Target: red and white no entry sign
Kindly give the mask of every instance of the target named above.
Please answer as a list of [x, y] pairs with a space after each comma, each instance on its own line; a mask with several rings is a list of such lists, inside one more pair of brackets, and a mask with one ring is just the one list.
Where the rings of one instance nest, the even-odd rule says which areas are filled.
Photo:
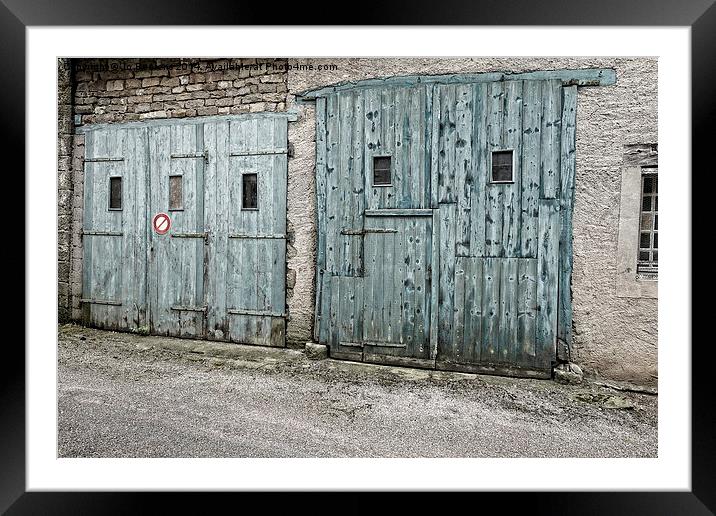
[[171, 221], [170, 217], [166, 213], [160, 212], [155, 215], [153, 219], [153, 228], [156, 233], [162, 235], [168, 232], [171, 226]]

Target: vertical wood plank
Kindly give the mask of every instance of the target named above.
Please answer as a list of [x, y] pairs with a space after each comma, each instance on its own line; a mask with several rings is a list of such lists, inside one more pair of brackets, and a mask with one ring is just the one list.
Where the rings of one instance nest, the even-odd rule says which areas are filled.
[[528, 259], [524, 258], [519, 260], [518, 269], [518, 289], [517, 324], [518, 328], [517, 335], [517, 344], [515, 358], [515, 363], [527, 367], [533, 367], [535, 363], [535, 351], [537, 304], [537, 259]]
[[348, 275], [353, 274], [352, 251], [354, 237], [342, 234], [343, 230], [352, 229], [353, 218], [352, 213], [353, 211], [352, 179], [351, 139], [353, 123], [353, 95], [351, 91], [337, 93], [339, 115], [338, 122], [339, 133], [338, 138], [337, 169], [338, 203], [337, 208], [337, 225], [338, 231], [336, 244], [338, 248], [336, 254], [336, 272], [341, 275]]
[[484, 268], [482, 288], [483, 294], [483, 321], [481, 359], [482, 362], [493, 363], [498, 360], [497, 352], [498, 350], [500, 307], [501, 262], [499, 258], [493, 257], [486, 257], [484, 260]]
[[439, 182], [440, 153], [441, 127], [441, 97], [440, 88], [437, 84], [430, 87], [428, 86], [432, 96], [430, 145], [431, 150], [430, 155], [430, 207], [438, 210]]
[[207, 308], [206, 315], [206, 339], [216, 339], [217, 320], [221, 317], [216, 306], [220, 304], [216, 296], [217, 292], [217, 276], [220, 274], [216, 263], [218, 258], [216, 254], [217, 240], [223, 237], [217, 232], [216, 193], [216, 184], [217, 162], [219, 158], [216, 153], [217, 123], [208, 123], [204, 125], [202, 147], [211, 157], [204, 169], [204, 189], [205, 201], [204, 228], [208, 235], [205, 245], [205, 301]]
[[429, 315], [430, 311], [429, 302], [430, 298], [429, 285], [426, 279], [426, 269], [431, 262], [432, 247], [431, 236], [431, 223], [424, 219], [420, 224], [416, 224], [416, 247], [417, 251], [413, 265], [413, 272], [415, 277], [414, 310], [415, 327], [414, 332], [417, 353], [422, 357], [427, 356], [429, 349], [430, 322]]
[[333, 348], [338, 347], [340, 340], [340, 276], [330, 276], [331, 286], [331, 297], [329, 321], [330, 321], [329, 327], [330, 327], [328, 344]]
[[440, 237], [440, 209], [433, 209], [432, 222], [431, 248], [432, 252], [430, 270], [429, 268], [430, 287], [430, 358], [435, 359], [438, 351], [439, 333], [439, 301], [440, 293], [439, 289], [440, 281], [440, 246], [441, 242]]
[[429, 183], [429, 168], [425, 166], [429, 156], [429, 140], [426, 140], [427, 119], [426, 114], [426, 86], [410, 88], [410, 103], [408, 111], [409, 117], [408, 125], [409, 149], [410, 185], [410, 207], [419, 208], [425, 208], [429, 206], [429, 202], [426, 188]]
[[381, 188], [373, 187], [373, 157], [376, 155], [382, 155], [383, 151], [381, 147], [381, 137], [383, 121], [382, 117], [381, 100], [380, 91], [375, 89], [369, 89], [364, 92], [364, 114], [365, 118], [364, 127], [364, 144], [365, 166], [366, 171], [365, 176], [365, 187], [366, 209], [377, 209], [381, 206], [380, 197]]
[[482, 294], [483, 268], [484, 260], [481, 258], [471, 258], [465, 260], [465, 319], [464, 342], [464, 360], [469, 363], [475, 363], [480, 361], [482, 344]]
[[455, 120], [456, 98], [456, 89], [454, 85], [439, 86], [441, 97], [439, 135], [440, 133], [438, 186], [439, 188], [438, 203], [451, 203], [455, 202], [455, 182], [456, 124]]
[[572, 217], [574, 201], [576, 154], [576, 133], [577, 86], [563, 87], [563, 100], [561, 146], [561, 189], [560, 200], [561, 226], [559, 260], [559, 308], [557, 337], [563, 342], [566, 347], [558, 346], [558, 353], [561, 359], [568, 359], [572, 346], [572, 304], [571, 287], [573, 254], [572, 241]]
[[[395, 101], [396, 93], [395, 88], [383, 88], [380, 92], [381, 104], [380, 108], [381, 112], [381, 119], [380, 138], [378, 144], [378, 154], [391, 156], [395, 162], [395, 145], [396, 123]], [[397, 205], [395, 192], [401, 191], [402, 176], [396, 172], [396, 168], [394, 164], [392, 179], [392, 187], [378, 187], [379, 208], [396, 208]]]
[[[84, 162], [84, 169], [83, 202], [83, 230], [88, 231], [93, 230], [94, 190], [94, 179], [96, 163], [90, 162]], [[92, 295], [92, 270], [93, 266], [92, 247], [92, 237], [88, 235], [83, 235], [83, 245], [82, 298], [89, 299]], [[85, 149], [86, 157], [94, 157], [94, 139], [97, 132], [91, 132], [85, 136]], [[82, 304], [82, 320], [83, 324], [91, 324], [91, 305], [87, 303]]]
[[[195, 231], [201, 233], [205, 231], [205, 163], [203, 159], [194, 159], [195, 165], [195, 196], [196, 198]], [[205, 274], [204, 251], [205, 239], [195, 239], [194, 245], [195, 251], [195, 293], [194, 306], [203, 306], [205, 302], [204, 282]], [[203, 154], [204, 150], [204, 123], [197, 123], [195, 127], [195, 139], [194, 146], [196, 154]], [[199, 318], [195, 333], [196, 335], [205, 338], [203, 319], [206, 313], [196, 311], [193, 315]]]
[[538, 235], [539, 241], [537, 271], [537, 295], [538, 305], [536, 335], [536, 367], [545, 369], [550, 367], [551, 362], [555, 357], [555, 349], [558, 300], [557, 301], [559, 244], [560, 230], [560, 208], [558, 199], [541, 199], [539, 205], [539, 230]]
[[[488, 155], [486, 172], [487, 176], [485, 228], [485, 256], [503, 257], [505, 249], [502, 237], [504, 206], [504, 193], [505, 185], [491, 183], [491, 173], [489, 169], [491, 161], [490, 155]], [[504, 84], [500, 82], [489, 83], [488, 92], [487, 147], [489, 153], [503, 148], [503, 139], [504, 107], [505, 99]]]
[[523, 139], [520, 225], [521, 257], [536, 258], [538, 241], [537, 236], [539, 216], [539, 209], [541, 158], [542, 97], [542, 81], [524, 81]]
[[474, 101], [474, 89], [472, 85], [458, 85], [456, 89], [456, 100], [455, 119], [456, 123], [455, 156], [455, 196], [457, 204], [456, 237], [456, 255], [461, 256], [468, 256], [470, 252], [470, 244], [471, 232], [470, 228], [471, 218], [471, 200], [473, 188], [473, 174], [472, 147], [474, 119], [473, 105]]
[[518, 282], [518, 258], [506, 258], [502, 260], [500, 284], [500, 309], [499, 332], [499, 360], [505, 363], [514, 363], [515, 351], [517, 345], [517, 312], [518, 292], [517, 288]]
[[328, 343], [333, 336], [329, 335], [333, 302], [332, 297], [332, 289], [335, 284], [331, 276], [337, 273], [336, 257], [339, 234], [338, 225], [338, 161], [337, 157], [339, 149], [339, 118], [338, 103], [336, 95], [329, 95], [326, 99], [326, 146], [325, 185], [326, 194], [324, 223], [325, 259], [325, 271], [323, 277], [324, 290], [322, 294], [321, 302], [323, 306], [321, 312], [325, 316], [321, 318], [320, 337], [320, 342]]
[[394, 334], [400, 330], [395, 327], [396, 301], [400, 299], [400, 294], [402, 291], [402, 286], [398, 280], [400, 277], [400, 273], [399, 269], [401, 265], [395, 258], [396, 242], [399, 238], [399, 235], [394, 233], [388, 233], [379, 235], [383, 248], [383, 292], [381, 304], [383, 308], [381, 311], [382, 319], [380, 340], [386, 342], [392, 342]]
[[321, 328], [326, 327], [325, 320], [329, 317], [322, 304], [322, 302], [328, 289], [327, 282], [324, 277], [326, 266], [326, 170], [326, 97], [319, 97], [316, 101], [316, 179], [317, 224], [318, 233], [317, 238], [316, 303], [314, 318], [314, 341], [325, 343], [325, 333], [321, 335]]
[[397, 226], [400, 233], [396, 241], [400, 243], [400, 250], [396, 252], [396, 261], [401, 264], [402, 273], [397, 278], [402, 281], [401, 298], [399, 305], [400, 312], [399, 341], [406, 346], [409, 352], [414, 352], [415, 334], [416, 327], [415, 320], [415, 294], [416, 288], [415, 263], [419, 255], [419, 249], [416, 242], [417, 238], [415, 219], [406, 218]]
[[377, 276], [378, 264], [378, 253], [377, 238], [375, 234], [367, 234], [364, 239], [365, 245], [364, 252], [365, 270], [363, 294], [363, 338], [366, 340], [376, 340], [377, 328], [376, 311], [378, 307], [374, 304], [376, 296], [379, 295], [382, 278]]
[[439, 293], [438, 306], [439, 322], [438, 343], [439, 349], [444, 350], [448, 353], [452, 346], [453, 336], [452, 326], [453, 320], [453, 304], [455, 273], [455, 226], [456, 204], [440, 204], [439, 215], [440, 234], [439, 253], [440, 266], [439, 271]]
[[523, 86], [522, 81], [507, 81], [505, 85], [505, 108], [502, 139], [504, 148], [513, 150], [514, 160], [513, 177], [514, 183], [504, 185], [504, 205], [502, 235], [505, 256], [510, 257], [520, 256], [521, 249], [520, 232], [521, 211], [522, 133]]
[[561, 117], [561, 81], [550, 80], [543, 83], [543, 112], [541, 128], [541, 199], [553, 199], [559, 197], [560, 183], [560, 153]]
[[454, 336], [452, 345], [448, 353], [451, 360], [457, 362], [464, 362], [465, 358], [463, 352], [466, 334], [465, 330], [466, 292], [466, 262], [470, 261], [466, 257], [458, 256], [455, 263], [454, 298], [454, 313], [453, 328]]
[[[352, 140], [351, 151], [352, 167], [351, 180], [352, 202], [352, 213], [351, 228], [362, 230], [364, 226], [365, 197], [366, 199], [365, 188], [366, 164], [364, 159], [365, 131], [364, 125], [366, 121], [364, 110], [364, 92], [358, 91], [354, 94], [353, 113], [353, 124], [351, 136]], [[361, 277], [364, 273], [363, 253], [364, 240], [363, 235], [352, 236], [354, 243], [351, 258], [353, 265], [353, 274]]]
[[473, 127], [473, 136], [475, 143], [473, 147], [473, 169], [474, 173], [470, 212], [470, 256], [484, 256], [486, 251], [485, 247], [486, 225], [486, 191], [489, 178], [487, 169], [488, 165], [488, 144], [487, 140], [488, 120], [488, 86], [484, 83], [473, 86], [474, 104]]
[[[222, 238], [216, 238], [216, 246], [217, 266], [215, 270], [218, 271], [216, 286], [217, 318], [215, 331], [219, 331], [218, 337], [230, 339], [230, 317], [227, 311], [233, 301], [228, 298], [229, 293], [227, 286], [230, 275], [228, 268], [233, 254], [232, 248], [229, 243], [228, 234], [233, 228], [232, 206], [241, 200], [231, 196], [230, 177], [231, 173], [230, 140], [230, 126], [228, 122], [218, 125], [216, 139], [216, 184], [215, 188], [217, 220], [216, 224], [217, 234]], [[234, 178], [233, 183], [237, 182], [241, 178]]]
[[411, 207], [412, 173], [410, 166], [410, 141], [409, 124], [410, 120], [409, 107], [409, 90], [405, 88], [394, 88], [394, 134], [392, 144], [394, 149], [393, 158], [393, 173], [392, 182], [394, 186], [388, 189], [388, 194], [394, 196], [394, 208], [407, 208]]

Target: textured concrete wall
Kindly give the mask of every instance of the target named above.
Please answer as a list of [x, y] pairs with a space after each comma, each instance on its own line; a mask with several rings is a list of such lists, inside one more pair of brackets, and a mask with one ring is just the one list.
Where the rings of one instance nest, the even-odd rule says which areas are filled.
[[293, 149], [293, 156], [288, 163], [288, 188], [287, 211], [289, 242], [287, 248], [287, 285], [289, 289], [287, 293], [287, 302], [289, 313], [287, 328], [287, 340], [290, 345], [301, 345], [312, 339], [315, 298], [316, 228], [315, 159], [315, 109], [303, 109], [297, 122], [289, 123], [289, 142]]
[[[520, 72], [544, 69], [602, 67], [615, 68], [618, 82], [613, 86], [580, 88], [578, 98], [576, 191], [574, 221], [574, 260], [573, 295], [575, 340], [573, 359], [584, 368], [587, 375], [644, 384], [654, 384], [657, 372], [657, 299], [628, 299], [616, 297], [616, 269], [621, 168], [624, 144], [657, 143], [657, 59], [561, 58], [531, 59], [509, 58], [472, 59], [419, 59], [290, 59], [288, 108], [298, 108], [302, 116], [291, 128], [290, 137], [295, 149], [295, 157], [289, 167], [289, 219], [293, 220], [295, 245], [288, 265], [297, 273], [289, 307], [300, 323], [289, 329], [289, 335], [297, 340], [310, 338], [309, 316], [313, 309], [314, 297], [316, 232], [314, 219], [315, 201], [314, 169], [315, 165], [314, 109], [312, 105], [295, 105], [294, 93], [347, 80], [415, 74], [472, 73], [495, 71]], [[317, 69], [323, 65], [337, 65], [337, 70], [329, 71]], [[313, 70], [304, 70], [310, 64]]]
[[73, 121], [71, 66], [71, 59], [58, 59], [57, 67], [58, 77], [58, 145], [57, 149], [58, 157], [57, 170], [58, 194], [58, 247], [57, 251], [58, 281], [58, 320], [63, 323], [70, 319], [70, 264], [71, 242], [72, 198], [73, 193], [72, 174], [72, 143]]

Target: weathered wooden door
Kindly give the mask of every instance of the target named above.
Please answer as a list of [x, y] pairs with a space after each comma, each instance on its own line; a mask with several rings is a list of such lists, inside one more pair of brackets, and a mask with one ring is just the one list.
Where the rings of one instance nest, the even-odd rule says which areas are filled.
[[287, 163], [287, 121], [285, 117], [267, 115], [234, 119], [230, 121], [207, 124], [205, 131], [206, 145], [210, 156], [217, 156], [209, 161], [207, 184], [211, 184], [211, 194], [207, 196], [210, 215], [208, 226], [212, 236], [210, 242], [209, 281], [210, 285], [209, 338], [225, 339], [243, 343], [272, 346], [285, 346], [286, 228]]
[[548, 377], [556, 352], [556, 344], [569, 322], [570, 227], [574, 168], [574, 129], [576, 113], [576, 86], [564, 87], [561, 80], [535, 80], [461, 81], [455, 78], [448, 82], [327, 89], [317, 96], [317, 192], [319, 227], [316, 339], [329, 345], [333, 357], [451, 369]]
[[430, 354], [430, 318], [432, 250], [432, 213], [428, 210], [408, 210], [392, 213], [388, 210], [378, 210], [366, 218], [365, 237], [365, 261], [362, 308], [362, 340], [365, 361], [390, 362], [392, 357], [409, 357], [413, 359], [428, 359]]
[[317, 337], [331, 345], [331, 356], [387, 363], [404, 363], [406, 359], [416, 366], [430, 358], [430, 322], [433, 311], [432, 266], [435, 251], [433, 213], [430, 207], [429, 143], [430, 88], [418, 87], [356, 90], [332, 94], [317, 101], [318, 128], [319, 284]]
[[[274, 113], [95, 127], [86, 129], [83, 317], [85, 324], [115, 329], [148, 329], [153, 334], [226, 340], [240, 343], [285, 346], [285, 281], [287, 165], [287, 116]], [[152, 216], [161, 212], [170, 215], [172, 228], [164, 235], [152, 231]]]
[[117, 330], [134, 328], [146, 325], [146, 241], [145, 228], [139, 221], [145, 212], [145, 190], [146, 128], [134, 128], [110, 127], [88, 133], [85, 138], [83, 238], [82, 324]]
[[207, 235], [204, 225], [205, 214], [204, 203], [205, 193], [204, 170], [208, 155], [204, 152], [203, 123], [190, 124], [160, 125], [149, 129], [150, 181], [149, 214], [166, 213], [171, 217], [171, 228], [168, 233], [161, 235], [152, 230], [149, 234], [149, 290], [151, 331], [155, 334], [188, 337], [204, 337], [206, 310], [205, 290], [206, 250]]
[[440, 214], [440, 279], [437, 366], [450, 369], [504, 372], [510, 374], [548, 376], [556, 356], [560, 276], [560, 242], [572, 237], [562, 231], [561, 208], [571, 210], [569, 187], [573, 180], [575, 97], [576, 87], [564, 91], [560, 80], [530, 80], [435, 86], [434, 114], [440, 121], [435, 137], [438, 150], [437, 173], [441, 179], [437, 197]]

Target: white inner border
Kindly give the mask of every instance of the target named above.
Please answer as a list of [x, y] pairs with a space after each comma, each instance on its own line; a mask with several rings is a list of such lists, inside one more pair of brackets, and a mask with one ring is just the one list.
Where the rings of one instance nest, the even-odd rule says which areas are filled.
[[[128, 490], [325, 489], [640, 490], [690, 490], [691, 397], [690, 392], [691, 335], [690, 328], [690, 208], [691, 156], [690, 28], [569, 28], [225, 28], [122, 28], [27, 27], [27, 212], [28, 231], [27, 318], [27, 490]], [[659, 459], [651, 459], [197, 459], [60, 459], [56, 458], [57, 430], [56, 388], [57, 297], [56, 230], [56, 58], [88, 56], [272, 56], [352, 56], [525, 56], [536, 56], [658, 56], [659, 149], [661, 196], [662, 241], [659, 277], [661, 292], [669, 292], [659, 300]]]

